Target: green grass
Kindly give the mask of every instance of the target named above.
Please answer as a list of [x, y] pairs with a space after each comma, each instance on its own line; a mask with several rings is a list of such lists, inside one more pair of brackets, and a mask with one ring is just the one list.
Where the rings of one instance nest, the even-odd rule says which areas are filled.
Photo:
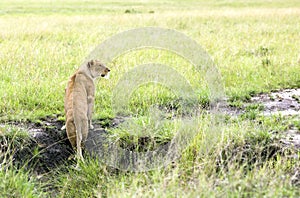
[[[217, 137], [218, 141], [211, 141], [212, 136], [203, 131], [207, 131], [208, 123], [204, 122], [199, 123], [199, 131], [198, 136], [184, 151], [179, 160], [163, 168], [146, 172], [137, 172], [137, 173], [117, 171], [106, 166], [93, 159], [87, 159], [86, 163], [81, 165], [81, 171], [72, 169], [67, 173], [60, 173], [54, 182], [58, 189], [58, 195], [66, 197], [87, 197], [96, 196], [119, 197], [172, 197], [177, 196], [181, 197], [210, 196], [227, 196], [231, 197], [242, 196], [264, 196], [269, 197], [280, 196], [299, 196], [299, 191], [298, 187], [292, 184], [293, 179], [292, 176], [299, 165], [299, 160], [287, 157], [291, 154], [290, 151], [279, 145], [278, 138], [270, 135], [269, 130], [276, 127], [273, 122], [265, 121], [273, 124], [259, 124], [258, 122], [240, 121], [228, 125], [223, 128], [224, 132], [221, 137]], [[277, 127], [284, 126], [281, 122]]]
[[[198, 7], [190, 8], [191, 3], [183, 4], [182, 8], [188, 7], [189, 12], [181, 11], [181, 7], [175, 3], [173, 12], [160, 11], [154, 14], [145, 13], [129, 14], [115, 12], [111, 14], [84, 14], [78, 11], [73, 15], [54, 14], [50, 15], [33, 15], [29, 13], [21, 15], [15, 14], [6, 14], [1, 17], [1, 66], [0, 115], [6, 119], [31, 119], [42, 116], [62, 113], [64, 89], [68, 78], [95, 47], [109, 36], [132, 28], [148, 26], [159, 26], [178, 30], [195, 40], [209, 53], [221, 72], [225, 86], [227, 95], [231, 98], [242, 99], [251, 93], [266, 91], [278, 88], [299, 87], [300, 81], [299, 63], [297, 63], [300, 42], [298, 38], [299, 26], [298, 19], [300, 6], [294, 1], [294, 8], [274, 8], [248, 7], [239, 9], [234, 7], [230, 7], [224, 10], [210, 7], [202, 11], [197, 11]], [[124, 72], [136, 65], [151, 62], [156, 62], [168, 65], [180, 71], [203, 97], [207, 91], [202, 75], [193, 72], [192, 67], [187, 61], [170, 52], [161, 52], [161, 50], [142, 50], [128, 53], [116, 59], [110, 66], [112, 70], [112, 77], [110, 81], [99, 80], [96, 100], [100, 104], [105, 108], [95, 117], [111, 116], [109, 100], [111, 91]], [[36, 3], [23, 5], [24, 9], [35, 4], [42, 6], [49, 5]], [[13, 8], [17, 10], [17, 4], [13, 4]], [[3, 9], [7, 8], [3, 4]]]
[[26, 197], [30, 198], [39, 197], [45, 197], [45, 193], [43, 192], [41, 187], [42, 185], [36, 181], [36, 179], [31, 176], [29, 176], [29, 173], [23, 170], [19, 170], [17, 171], [12, 168], [5, 170], [4, 171], [1, 167], [0, 172], [0, 177], [2, 181], [0, 185], [0, 191], [1, 189], [0, 196], [3, 197]]
[[17, 170], [17, 163], [13, 164], [14, 159], [13, 154], [19, 150], [27, 147], [29, 136], [27, 132], [23, 130], [13, 127], [0, 127], [0, 142], [1, 146], [0, 155], [0, 176], [1, 180], [0, 189], [0, 197], [26, 197], [30, 198], [37, 197], [45, 197], [45, 194], [42, 188], [42, 184], [38, 180], [38, 179], [30, 174], [31, 172], [23, 167], [19, 167]]
[[[99, 1], [93, 0], [85, 2], [76, 0], [60, 1], [15, 0], [0, 2], [0, 122], [11, 120], [37, 120], [46, 116], [57, 116], [63, 120], [64, 109], [63, 105], [64, 89], [70, 77], [94, 48], [108, 37], [129, 29], [153, 26], [174, 29], [183, 33], [197, 42], [208, 52], [221, 73], [226, 93], [232, 106], [240, 107], [254, 94], [281, 88], [300, 87], [300, 66], [298, 59], [300, 52], [299, 32], [300, 2], [296, 0], [250, 1], [232, 1], [228, 0], [200, 1], [193, 0], [183, 1], [172, 0], [154, 1]], [[279, 116], [266, 118], [258, 114], [263, 108], [257, 104], [246, 108], [246, 113], [236, 118], [228, 118], [224, 124], [215, 128], [210, 127], [211, 120], [204, 114], [196, 118], [196, 125], [186, 129], [186, 135], [196, 131], [196, 136], [188, 146], [177, 161], [162, 169], [138, 173], [114, 171], [95, 160], [89, 158], [79, 171], [68, 166], [68, 172], [59, 169], [50, 174], [48, 181], [53, 188], [49, 189], [40, 185], [35, 175], [0, 163], [0, 181], [7, 181], [1, 184], [1, 197], [13, 196], [18, 197], [49, 197], [54, 194], [59, 197], [174, 197], [219, 196], [238, 197], [278, 197], [299, 196], [299, 187], [294, 177], [300, 162], [291, 157], [300, 153], [287, 150], [279, 143], [280, 135], [292, 125], [299, 129], [299, 117], [288, 118]], [[126, 144], [137, 144], [139, 137], [145, 134], [161, 142], [167, 141], [174, 136], [174, 132], [184, 125], [175, 115], [186, 113], [177, 102], [181, 100], [170, 88], [152, 83], [138, 87], [129, 97], [129, 109], [134, 116], [131, 123], [109, 131], [113, 140]], [[153, 62], [170, 66], [186, 79], [197, 94], [197, 106], [207, 106], [210, 93], [203, 74], [196, 71], [189, 61], [171, 52], [157, 49], [141, 49], [122, 54], [107, 65], [111, 68], [111, 80], [97, 80], [96, 100], [94, 119], [106, 119], [115, 117], [111, 102], [112, 92], [123, 75], [138, 65]], [[4, 127], [0, 129], [2, 139], [12, 140], [12, 146], [27, 139], [25, 134]], [[151, 116], [161, 116], [150, 112], [154, 105], [164, 112], [166, 120], [156, 125]], [[275, 156], [266, 157], [268, 152], [276, 152]], [[8, 154], [1, 152], [0, 158]]]

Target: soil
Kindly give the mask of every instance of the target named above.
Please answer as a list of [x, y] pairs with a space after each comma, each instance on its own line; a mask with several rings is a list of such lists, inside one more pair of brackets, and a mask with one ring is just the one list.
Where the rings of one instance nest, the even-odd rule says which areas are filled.
[[271, 92], [270, 94], [261, 94], [257, 96], [251, 98], [251, 103], [255, 103], [262, 104], [264, 108], [262, 114], [266, 116], [280, 114], [284, 116], [287, 115], [299, 115], [300, 113], [300, 89], [286, 89], [284, 90]]
[[[300, 88], [296, 89], [292, 89], [276, 90], [269, 93], [262, 93], [255, 96], [251, 98], [249, 102], [244, 103], [241, 107], [233, 107], [225, 103], [222, 104], [219, 109], [219, 112], [232, 116], [238, 116], [243, 114], [247, 112], [247, 108], [251, 106], [256, 104], [261, 106], [262, 110], [258, 110], [258, 115], [269, 116], [277, 115], [286, 116], [300, 116]], [[280, 141], [287, 146], [291, 146], [297, 148], [295, 149], [300, 149], [300, 132], [298, 128], [294, 126], [290, 126], [285, 132], [285, 137]]]
[[[51, 117], [47, 117], [36, 123], [26, 122], [28, 123], [12, 122], [6, 123], [6, 125], [12, 125], [26, 130], [29, 134], [29, 140], [25, 143], [17, 146], [21, 148], [13, 148], [13, 155], [12, 160], [14, 165], [19, 168], [22, 167], [32, 171], [32, 169], [34, 173], [40, 174], [48, 172], [62, 165], [67, 165], [76, 164], [76, 161], [74, 159], [75, 153], [66, 135], [66, 131], [61, 129], [64, 124], [62, 121], [57, 120], [57, 118]], [[117, 117], [117, 118], [107, 121], [100, 120], [94, 124], [94, 129], [89, 131], [89, 136], [86, 142], [87, 148], [91, 148], [90, 144], [94, 141], [91, 138], [97, 134], [98, 140], [101, 139], [105, 142], [107, 133], [102, 127], [116, 127], [119, 123], [124, 122], [122, 118]], [[0, 141], [1, 149], [4, 153], [8, 146]], [[87, 152], [83, 153], [87, 155]]]
[[232, 116], [237, 116], [242, 114], [246, 112], [247, 107], [254, 104], [261, 105], [263, 110], [259, 114], [266, 116], [278, 115], [279, 114], [283, 116], [300, 115], [300, 89], [285, 89], [283, 90], [277, 90], [270, 93], [262, 93], [252, 97], [250, 100], [239, 107], [232, 106], [226, 103], [228, 102], [221, 103], [218, 109], [219, 112]]
[[[19, 167], [25, 167], [31, 170], [38, 174], [46, 173], [62, 165], [76, 164], [74, 158], [74, 152], [67, 138], [65, 130], [60, 130], [64, 123], [58, 120], [54, 117], [46, 117], [38, 123], [30, 123], [10, 122], [9, 125], [13, 125], [27, 130], [30, 136], [30, 140], [24, 147], [16, 149], [13, 155], [13, 163]], [[264, 108], [260, 113], [266, 116], [280, 113], [285, 116], [294, 115], [300, 115], [300, 89], [288, 89], [269, 93], [271, 94], [260, 94], [251, 98], [250, 102], [246, 103], [241, 107], [237, 108], [226, 105], [221, 106], [221, 111], [229, 115], [234, 116], [239, 115], [245, 112], [247, 107], [252, 104], [261, 104]], [[117, 117], [110, 120], [98, 120], [94, 122], [94, 129], [89, 131], [89, 136], [85, 144], [85, 155], [93, 155], [96, 153], [98, 157], [105, 157], [104, 147], [106, 150], [111, 149], [108, 138], [108, 134], [105, 128], [111, 128], [116, 127], [121, 123], [125, 121], [126, 117]], [[143, 149], [155, 144], [155, 139], [148, 137], [142, 137], [137, 141], [137, 145], [117, 145], [126, 149], [126, 151], [121, 160], [127, 161], [130, 159], [124, 159], [129, 156], [130, 152], [138, 147]], [[295, 148], [300, 149], [300, 130], [292, 126], [287, 132], [286, 138], [282, 139], [282, 144], [286, 146], [292, 146]], [[167, 148], [169, 142], [158, 143], [159, 144], [163, 144], [163, 149]], [[5, 149], [0, 140], [1, 148], [2, 152]], [[167, 154], [167, 150], [160, 150], [160, 152]]]
[[24, 144], [19, 145], [20, 148], [14, 149], [13, 156], [13, 164], [19, 168], [23, 167], [36, 173], [41, 174], [49, 171], [60, 165], [65, 164], [71, 163], [69, 157], [74, 154], [73, 150], [67, 138], [66, 134], [59, 129], [63, 126], [63, 123], [55, 118], [45, 118], [38, 123], [27, 123], [11, 122], [7, 124], [12, 125], [25, 129], [29, 134], [29, 141]]

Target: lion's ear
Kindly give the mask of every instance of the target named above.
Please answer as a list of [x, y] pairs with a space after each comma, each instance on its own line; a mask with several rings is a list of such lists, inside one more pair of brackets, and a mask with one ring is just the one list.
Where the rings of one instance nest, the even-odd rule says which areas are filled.
[[90, 60], [92, 61], [89, 61], [87, 65], [89, 68], [93, 65], [95, 64], [95, 60]]

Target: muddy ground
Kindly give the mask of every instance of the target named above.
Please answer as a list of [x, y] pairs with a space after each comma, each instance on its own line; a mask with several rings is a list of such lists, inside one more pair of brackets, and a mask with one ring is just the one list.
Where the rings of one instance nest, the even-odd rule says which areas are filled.
[[278, 115], [288, 116], [295, 115], [300, 115], [300, 89], [285, 89], [283, 90], [277, 90], [270, 93], [266, 93], [258, 94], [254, 96], [248, 101], [244, 103], [240, 106], [233, 106], [228, 102], [221, 104], [219, 108], [219, 111], [231, 116], [235, 116], [240, 115], [246, 112], [248, 107], [255, 104], [262, 106], [260, 114], [265, 116]]
[[[30, 135], [30, 140], [21, 148], [15, 148], [13, 156], [13, 163], [19, 167], [25, 167], [31, 170], [38, 174], [42, 174], [62, 165], [69, 165], [76, 164], [74, 158], [74, 152], [67, 138], [65, 130], [60, 130], [64, 123], [52, 117], [48, 117], [37, 123], [28, 123], [10, 122], [5, 124], [7, 124], [26, 129]], [[264, 107], [259, 113], [263, 115], [268, 116], [275, 114], [280, 114], [284, 116], [299, 115], [300, 109], [300, 89], [288, 89], [276, 91], [268, 94], [259, 94], [251, 98], [249, 102], [244, 103], [242, 106], [236, 107], [228, 105], [221, 106], [221, 111], [231, 116], [237, 116], [247, 112], [247, 106], [255, 104], [259, 104]], [[104, 152], [100, 153], [102, 148], [111, 149], [107, 139], [108, 135], [105, 128], [109, 128], [116, 127], [127, 118], [118, 117], [113, 119], [104, 121], [102, 120], [95, 121], [94, 125], [94, 129], [89, 131], [89, 136], [86, 145], [86, 150], [85, 155], [90, 155], [97, 151], [97, 156], [105, 156]], [[286, 133], [286, 137], [281, 140], [282, 146], [288, 146], [300, 150], [300, 130], [292, 126]], [[147, 137], [141, 137], [138, 141], [139, 145], [118, 145], [126, 148], [129, 153], [138, 146], [141, 148], [146, 147], [156, 141]], [[168, 143], [164, 142], [165, 146], [160, 152], [167, 155], [167, 149]], [[132, 163], [127, 160], [128, 153], [123, 154], [123, 161], [127, 161], [125, 163]], [[0, 139], [1, 148], [2, 152], [5, 151], [4, 141]]]
[[[9, 122], [5, 125], [10, 125], [24, 129], [29, 132], [29, 138], [26, 142], [12, 146], [13, 154], [12, 158], [13, 164], [19, 168], [23, 167], [34, 172], [34, 173], [39, 174], [45, 173], [54, 169], [62, 165], [72, 165], [76, 164], [74, 157], [75, 153], [67, 137], [65, 130], [61, 130], [64, 124], [63, 122], [54, 117], [47, 117], [42, 119], [37, 123], [31, 123]], [[108, 121], [98, 120], [100, 121], [94, 123], [94, 129], [89, 131], [89, 136], [86, 142], [86, 150], [83, 155], [92, 154], [91, 150], [95, 149], [95, 141], [96, 139], [99, 146], [107, 140], [107, 133], [104, 129], [104, 127], [116, 127], [119, 123], [123, 122], [123, 118], [115, 118]], [[14, 141], [13, 139], [5, 140], [0, 138], [1, 151], [4, 153], [8, 147], [7, 141]]]
[[[247, 102], [243, 103], [243, 105], [238, 107], [232, 106], [228, 103], [225, 103], [225, 105], [221, 105], [219, 111], [230, 116], [238, 116], [247, 113], [247, 111], [256, 110], [258, 115], [269, 116], [277, 115], [286, 116], [300, 116], [300, 88], [296, 89], [275, 90], [270, 93], [266, 93], [258, 94], [254, 96]], [[288, 146], [292, 146], [300, 150], [300, 131], [294, 126], [290, 126], [285, 132], [285, 137], [280, 141]], [[258, 109], [253, 109], [253, 107], [257, 108]]]

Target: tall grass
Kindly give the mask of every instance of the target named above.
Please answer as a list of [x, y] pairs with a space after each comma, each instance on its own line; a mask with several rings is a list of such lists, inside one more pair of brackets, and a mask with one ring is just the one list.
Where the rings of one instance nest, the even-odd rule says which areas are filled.
[[[63, 119], [63, 105], [64, 89], [69, 78], [94, 48], [107, 38], [117, 33], [134, 28], [141, 27], [156, 26], [178, 30], [196, 41], [210, 54], [222, 76], [227, 95], [234, 106], [239, 106], [253, 94], [281, 88], [300, 87], [300, 65], [297, 61], [300, 51], [299, 31], [300, 4], [298, 0], [250, 1], [216, 1], [173, 1], [169, 0], [157, 1], [100, 1], [92, 0], [85, 3], [76, 0], [60, 1], [13, 0], [0, 2], [0, 122], [11, 120], [35, 120], [50, 115]], [[11, 166], [10, 150], [0, 154], [0, 158], [9, 160], [0, 162], [0, 197], [38, 197], [42, 196], [73, 197], [238, 197], [299, 197], [299, 152], [282, 144], [279, 139], [290, 126], [296, 126], [299, 130], [299, 117], [288, 118], [278, 116], [267, 118], [258, 115], [260, 108], [255, 106], [244, 115], [236, 118], [226, 116], [222, 126], [212, 128], [208, 115], [196, 116], [197, 122], [193, 129], [186, 131], [198, 134], [186, 146], [178, 158], [163, 168], [146, 172], [123, 172], [110, 167], [98, 160], [87, 158], [85, 163], [80, 164], [80, 169], [69, 167], [58, 168], [47, 174], [49, 187], [42, 186], [37, 179], [45, 176], [38, 175]], [[152, 132], [146, 135], [167, 143], [174, 136], [173, 132], [183, 126], [172, 113], [182, 113], [176, 106], [177, 96], [169, 89], [160, 85], [150, 83], [135, 90], [130, 96], [129, 108], [134, 114], [132, 122], [119, 128], [110, 129], [111, 139], [126, 144], [137, 144], [141, 131]], [[111, 70], [111, 80], [100, 79], [97, 84], [94, 119], [115, 117], [111, 103], [112, 91], [124, 74], [138, 65], [153, 62], [167, 65], [173, 68], [186, 78], [197, 94], [199, 107], [207, 106], [209, 91], [203, 74], [197, 72], [188, 61], [171, 52], [154, 49], [140, 49], [123, 54], [113, 60], [108, 66]], [[148, 112], [156, 103], [162, 109], [173, 110], [166, 115], [166, 120], [158, 127]], [[6, 133], [9, 129], [0, 127], [2, 142], [11, 136], [6, 145], [17, 145], [28, 137], [14, 131], [12, 136]]]
[[6, 131], [0, 134], [0, 143], [1, 147], [0, 152], [0, 178], [1, 182], [0, 187], [0, 197], [26, 197], [30, 198], [37, 197], [47, 197], [42, 188], [43, 185], [39, 182], [38, 182], [37, 178], [32, 175], [30, 170], [26, 170], [25, 166], [21, 166], [15, 161], [14, 154], [20, 150], [26, 148], [29, 137], [28, 133], [22, 130], [16, 128], [7, 127], [1, 128], [1, 130]]
[[[111, 14], [105, 13], [99, 14], [95, 11], [90, 14], [84, 14], [79, 10], [71, 15], [56, 13], [49, 15], [32, 15], [26, 12], [21, 15], [15, 13], [5, 14], [0, 18], [1, 34], [1, 91], [0, 114], [5, 119], [22, 119], [62, 113], [64, 89], [68, 78], [80, 65], [86, 56], [102, 41], [113, 34], [136, 27], [151, 26], [159, 26], [179, 30], [198, 42], [212, 57], [223, 77], [227, 95], [236, 98], [242, 98], [249, 93], [265, 91], [280, 88], [295, 87], [299, 86], [300, 73], [297, 58], [299, 53], [298, 24], [299, 11], [296, 1], [292, 8], [282, 8], [230, 7], [224, 10], [216, 8], [211, 8], [200, 11], [201, 5], [195, 4], [194, 9], [189, 6], [194, 4], [190, 2], [185, 4], [174, 4], [174, 10], [170, 12], [160, 10], [155, 13], [136, 13], [132, 14], [120, 13]], [[101, 109], [101, 116], [113, 116], [109, 110], [110, 93], [124, 72], [138, 64], [156, 62], [168, 65], [179, 70], [200, 93], [204, 91], [201, 74], [195, 75], [190, 64], [171, 52], [162, 52], [158, 50], [142, 50], [128, 53], [118, 58], [109, 66], [112, 70], [112, 77], [110, 81], [99, 81], [97, 90], [96, 103], [105, 107]], [[17, 10], [16, 5], [9, 8], [8, 3], [2, 3], [3, 9]], [[24, 5], [24, 9], [34, 5], [41, 6], [49, 5], [36, 3]], [[190, 12], [180, 11], [186, 7]], [[50, 4], [48, 10], [52, 12]], [[67, 5], [56, 3], [58, 5], [66, 6]], [[142, 5], [140, 9], [146, 9]], [[162, 6], [158, 3], [153, 5]], [[276, 1], [279, 5], [281, 1]]]

